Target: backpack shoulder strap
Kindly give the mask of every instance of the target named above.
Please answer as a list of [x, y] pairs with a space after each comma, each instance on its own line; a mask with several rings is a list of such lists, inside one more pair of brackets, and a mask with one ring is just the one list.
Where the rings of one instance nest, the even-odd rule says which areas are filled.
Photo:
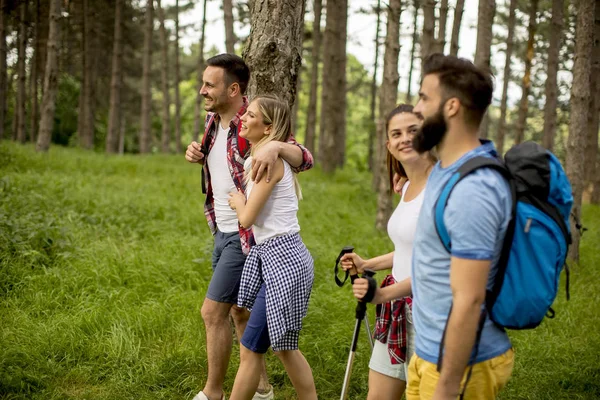
[[[451, 177], [444, 187], [434, 207], [434, 217], [436, 230], [440, 240], [449, 253], [451, 250], [451, 244], [449, 235], [444, 223], [444, 213], [449, 197], [457, 183], [473, 172], [481, 168], [490, 168], [499, 172], [510, 182], [512, 179], [509, 171], [499, 159], [482, 156], [477, 156], [464, 163]], [[511, 190], [513, 193], [513, 205], [515, 204], [516, 196], [511, 183]]]

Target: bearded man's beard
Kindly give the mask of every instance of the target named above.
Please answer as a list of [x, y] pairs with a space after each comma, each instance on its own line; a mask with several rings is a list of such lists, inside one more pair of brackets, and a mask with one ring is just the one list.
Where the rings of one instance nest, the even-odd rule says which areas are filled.
[[430, 151], [441, 142], [445, 135], [447, 130], [447, 125], [444, 118], [442, 106], [440, 108], [433, 116], [424, 119], [422, 126], [414, 136], [412, 142], [413, 149], [421, 154]]

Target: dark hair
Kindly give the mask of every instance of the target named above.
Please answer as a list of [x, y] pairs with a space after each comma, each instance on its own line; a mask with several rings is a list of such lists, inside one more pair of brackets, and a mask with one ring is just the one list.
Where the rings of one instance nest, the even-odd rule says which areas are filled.
[[440, 86], [442, 89], [442, 104], [447, 100], [453, 97], [458, 98], [463, 107], [467, 123], [477, 126], [481, 123], [482, 118], [491, 102], [493, 89], [493, 81], [491, 72], [486, 68], [481, 68], [476, 66], [470, 61], [466, 59], [453, 56], [436, 53], [427, 57], [424, 62], [423, 69], [423, 79], [426, 75], [435, 74], [438, 76]]
[[249, 68], [242, 58], [236, 55], [227, 53], [223, 53], [210, 58], [206, 62], [206, 66], [218, 67], [224, 69], [227, 86], [231, 85], [233, 83], [239, 83], [241, 93], [244, 94], [247, 88], [250, 77], [250, 72]]

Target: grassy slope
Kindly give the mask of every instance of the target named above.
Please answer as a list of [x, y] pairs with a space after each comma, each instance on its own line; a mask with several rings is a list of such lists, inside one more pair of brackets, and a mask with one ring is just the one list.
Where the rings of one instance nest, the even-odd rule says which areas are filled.
[[[36, 155], [32, 148], [1, 142], [0, 147], [0, 365], [0, 399], [123, 399], [190, 398], [202, 387], [206, 374], [206, 349], [199, 309], [210, 278], [211, 239], [202, 212], [203, 197], [199, 187], [199, 168], [185, 162], [182, 156], [134, 156], [114, 157], [54, 147], [48, 155]], [[338, 399], [354, 323], [353, 304], [348, 288], [340, 289], [332, 282], [333, 263], [342, 245], [354, 244], [360, 254], [368, 257], [392, 250], [385, 235], [374, 231], [375, 198], [370, 189], [370, 176], [345, 171], [327, 179], [317, 170], [301, 174], [305, 200], [301, 202], [300, 219], [303, 238], [315, 258], [317, 277], [300, 345], [313, 369], [320, 398]], [[557, 317], [533, 331], [511, 333], [518, 357], [514, 376], [501, 399], [600, 398], [600, 353], [598, 281], [600, 208], [584, 208], [588, 228], [582, 247], [583, 260], [571, 281], [573, 299], [567, 303], [562, 292], [555, 306]], [[354, 366], [350, 398], [366, 398], [368, 347], [363, 329]], [[278, 399], [295, 398], [290, 384], [276, 357], [268, 355], [268, 369]], [[235, 349], [225, 386], [230, 390], [238, 361]]]

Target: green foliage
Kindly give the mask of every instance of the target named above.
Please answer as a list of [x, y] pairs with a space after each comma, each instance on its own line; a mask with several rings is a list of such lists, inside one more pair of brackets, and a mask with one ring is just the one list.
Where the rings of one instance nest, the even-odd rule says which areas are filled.
[[[0, 397], [8, 399], [157, 399], [192, 398], [206, 380], [206, 343], [199, 311], [209, 281], [212, 240], [203, 215], [198, 166], [186, 163], [181, 155], [114, 156], [55, 146], [46, 154], [37, 154], [31, 145], [22, 146], [5, 141], [0, 143], [0, 310], [2, 333], [0, 337]], [[374, 230], [375, 196], [370, 189], [370, 175], [347, 168], [327, 177], [317, 169], [299, 175], [305, 196], [299, 214], [302, 235], [315, 260], [316, 280], [300, 345], [313, 370], [319, 395], [323, 400], [339, 398], [354, 322], [354, 304], [348, 287], [339, 290], [332, 280], [333, 263], [341, 247], [352, 243], [360, 254], [368, 258], [390, 251], [393, 247], [385, 235]], [[514, 375], [500, 399], [590, 399], [600, 397], [598, 361], [600, 354], [598, 282], [600, 278], [599, 234], [600, 207], [585, 206], [584, 221], [589, 230], [582, 239], [581, 264], [573, 267], [570, 303], [560, 294], [555, 305], [557, 316], [534, 331], [510, 332], [517, 353]], [[353, 370], [350, 398], [366, 398], [369, 347], [362, 330]], [[295, 399], [291, 385], [278, 359], [270, 353], [267, 358], [268, 373], [278, 399]], [[240, 351], [235, 347], [224, 387], [231, 390]], [[373, 307], [368, 308], [373, 323]]]

